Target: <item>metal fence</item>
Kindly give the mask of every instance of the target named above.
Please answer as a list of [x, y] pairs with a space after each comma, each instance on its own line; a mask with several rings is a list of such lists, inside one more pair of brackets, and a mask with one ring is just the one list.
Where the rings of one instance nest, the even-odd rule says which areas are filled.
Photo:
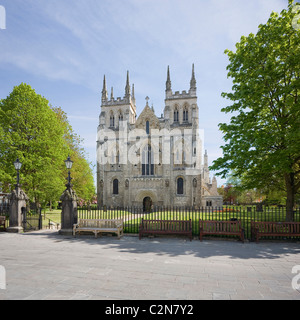
[[[22, 226], [25, 232], [31, 231], [38, 230], [42, 229], [42, 221], [41, 210], [39, 209], [22, 208]], [[6, 216], [6, 228], [10, 227], [9, 226], [10, 205], [10, 201], [9, 200], [4, 198], [5, 199], [0, 199], [0, 216]]]
[[24, 232], [26, 232], [40, 230], [42, 229], [42, 218], [41, 209], [32, 210], [28, 211], [25, 207], [25, 210], [22, 211], [22, 224]]
[[10, 203], [9, 200], [4, 199], [0, 199], [0, 215], [3, 216], [9, 216]]
[[9, 200], [4, 198], [1, 198], [0, 201], [0, 216], [5, 216], [7, 218], [5, 224], [6, 229], [9, 225], [9, 220], [10, 204]]
[[[199, 235], [199, 220], [215, 220], [219, 221], [240, 220], [245, 231], [245, 239], [251, 239], [251, 221], [259, 221], [282, 222], [286, 221], [286, 211], [285, 207], [264, 207], [257, 210], [257, 206], [239, 207], [228, 206], [228, 207], [217, 208], [207, 207], [203, 208], [175, 207], [155, 207], [148, 213], [144, 212], [142, 208], [129, 207], [125, 208], [108, 208], [104, 207], [100, 208], [94, 207], [78, 207], [78, 219], [123, 219], [124, 223], [124, 233], [138, 233], [140, 224], [142, 219], [155, 220], [192, 220], [192, 228], [194, 237]], [[300, 222], [300, 210], [299, 208], [294, 211], [294, 222]]]

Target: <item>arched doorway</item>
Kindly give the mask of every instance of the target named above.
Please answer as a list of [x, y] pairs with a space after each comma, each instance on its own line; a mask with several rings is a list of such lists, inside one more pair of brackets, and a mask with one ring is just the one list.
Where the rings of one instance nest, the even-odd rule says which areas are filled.
[[151, 212], [152, 204], [152, 199], [149, 197], [145, 197], [143, 201], [143, 211], [147, 213], [150, 213]]

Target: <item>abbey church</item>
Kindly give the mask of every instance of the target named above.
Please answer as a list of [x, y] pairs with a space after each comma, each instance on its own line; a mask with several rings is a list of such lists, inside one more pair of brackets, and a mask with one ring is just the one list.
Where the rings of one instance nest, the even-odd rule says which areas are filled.
[[199, 132], [199, 110], [197, 102], [197, 93], [195, 73], [193, 64], [189, 91], [173, 92], [171, 82], [170, 71], [168, 66], [166, 84], [164, 113], [157, 117], [153, 108], [149, 106], [148, 97], [146, 99], [146, 104], [141, 114], [137, 115], [134, 87], [130, 83], [128, 71], [124, 98], [115, 98], [112, 88], [109, 97], [105, 75], [103, 83], [101, 111], [99, 119], [97, 149], [97, 187], [98, 205], [113, 207], [143, 207], [147, 212], [152, 206], [201, 207], [220, 207], [224, 204], [222, 197], [218, 195], [216, 178], [211, 179], [208, 164], [208, 156], [206, 151], [203, 156], [202, 143]]

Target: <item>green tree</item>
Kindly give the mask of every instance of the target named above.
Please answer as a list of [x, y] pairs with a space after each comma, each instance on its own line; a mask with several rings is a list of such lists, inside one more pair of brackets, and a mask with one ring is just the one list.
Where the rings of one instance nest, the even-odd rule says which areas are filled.
[[236, 52], [226, 50], [230, 63], [227, 68], [229, 77], [233, 78], [233, 85], [232, 92], [221, 95], [230, 100], [234, 103], [221, 111], [233, 114], [229, 124], [224, 123], [219, 125], [220, 129], [224, 134], [224, 139], [226, 143], [223, 147], [223, 156], [215, 161], [210, 169], [219, 171], [219, 175], [225, 177], [233, 170], [238, 177], [243, 177], [244, 187], [251, 189], [256, 188], [261, 189], [270, 184], [276, 185], [284, 180], [286, 190], [287, 220], [291, 221], [294, 219], [293, 210], [296, 195], [300, 188], [300, 172], [299, 168], [300, 160], [300, 62], [300, 30], [295, 29], [295, 13], [293, 1], [289, 0], [288, 9], [282, 11], [280, 15], [273, 12], [266, 24], [260, 26], [256, 35], [251, 34], [247, 37], [243, 36], [240, 42], [236, 44]]
[[90, 165], [86, 160], [84, 150], [81, 146], [82, 141], [69, 124], [66, 113], [60, 108], [52, 108], [47, 99], [37, 94], [28, 84], [22, 84], [13, 89], [12, 93], [5, 99], [0, 101], [0, 181], [4, 190], [10, 192], [15, 183], [16, 174], [13, 163], [18, 157], [23, 164], [20, 174], [21, 182], [23, 188], [33, 202], [34, 200], [37, 205], [58, 200], [65, 187], [67, 174], [64, 162], [69, 154], [74, 162], [72, 173], [74, 188], [79, 197], [87, 201], [91, 200], [95, 193], [93, 174]]
[[67, 153], [63, 137], [63, 130], [55, 114], [49, 105], [49, 102], [43, 97], [39, 95], [28, 85], [23, 83], [15, 87], [11, 93], [7, 98], [0, 101], [0, 133], [1, 137], [0, 142], [0, 180], [7, 191], [11, 191], [15, 181], [16, 174], [13, 163], [18, 157], [23, 164], [20, 174], [21, 182], [23, 188], [31, 199], [38, 204], [42, 203], [50, 194], [52, 198], [56, 198], [63, 192], [63, 186], [60, 179], [63, 161]]
[[239, 190], [233, 186], [235, 185], [228, 183], [224, 186], [221, 187], [223, 188], [218, 188], [218, 190], [219, 194], [223, 196], [223, 200], [226, 205], [230, 205], [237, 204], [237, 200], [240, 194], [240, 190]]
[[[71, 173], [73, 187], [76, 192], [77, 196], [81, 199], [88, 202], [92, 200], [95, 194], [95, 188], [93, 174], [91, 167], [92, 165], [86, 159], [85, 149], [81, 147], [83, 140], [73, 131], [72, 127], [68, 121], [67, 115], [62, 109], [58, 107], [53, 109], [57, 116], [60, 122], [64, 132], [64, 137], [65, 145], [68, 150], [68, 153], [73, 161], [72, 174]], [[65, 178], [67, 175], [67, 171], [66, 170], [62, 171]]]

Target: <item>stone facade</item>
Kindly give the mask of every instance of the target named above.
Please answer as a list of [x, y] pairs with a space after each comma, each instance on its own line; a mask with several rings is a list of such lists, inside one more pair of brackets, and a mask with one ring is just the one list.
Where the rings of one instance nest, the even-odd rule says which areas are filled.
[[128, 72], [124, 98], [114, 98], [112, 88], [109, 100], [108, 95], [105, 75], [103, 83], [101, 112], [99, 120], [97, 148], [97, 184], [98, 204], [116, 207], [134, 206], [148, 208], [152, 206], [222, 206], [223, 202], [217, 191], [217, 182], [215, 177], [211, 182], [209, 175], [207, 152], [204, 157], [204, 164], [202, 164], [202, 142], [199, 136], [199, 109], [197, 104], [196, 83], [193, 65], [192, 75], [189, 91], [172, 93], [169, 66], [167, 73], [166, 92], [164, 113], [160, 118], [156, 116], [153, 107], [149, 106], [147, 97], [146, 105], [141, 114], [137, 116], [134, 86], [130, 86]]

